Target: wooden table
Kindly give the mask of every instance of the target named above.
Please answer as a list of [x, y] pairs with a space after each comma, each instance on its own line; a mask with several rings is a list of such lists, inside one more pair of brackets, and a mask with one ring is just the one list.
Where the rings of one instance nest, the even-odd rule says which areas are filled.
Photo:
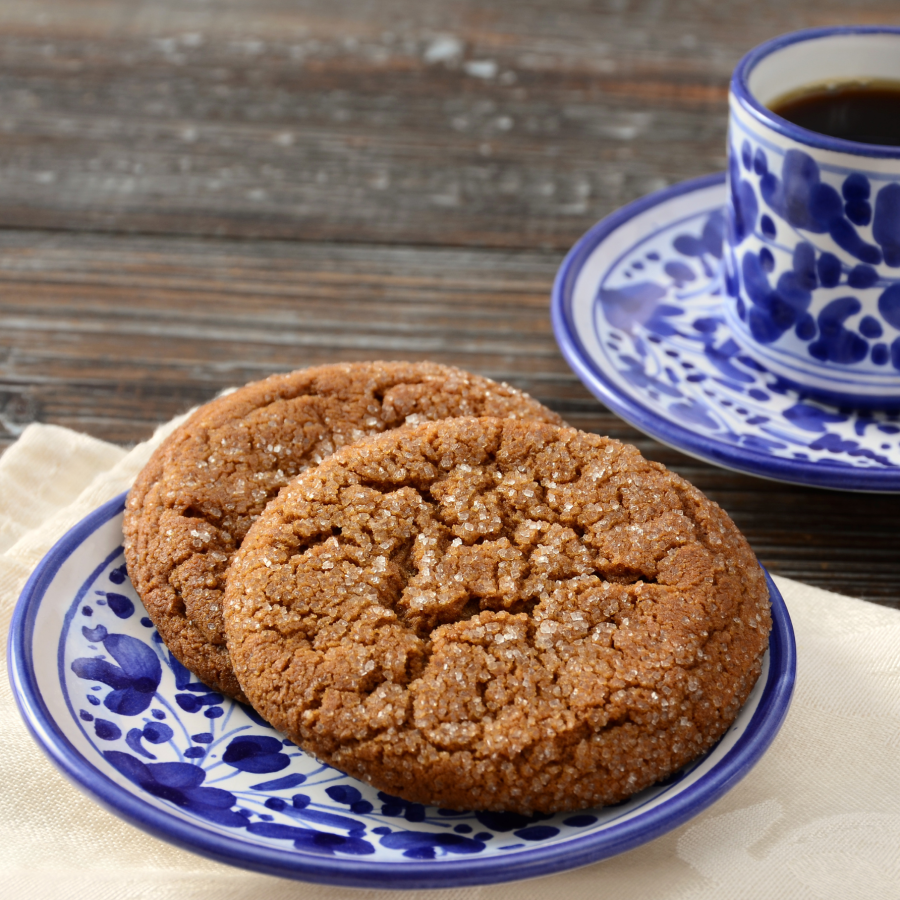
[[896, 0], [728, 0], [374, 0], [7, 0], [0, 4], [0, 449], [34, 421], [58, 423], [122, 444], [145, 439], [156, 424], [230, 386], [280, 370], [339, 360], [431, 358], [508, 381], [532, 393], [578, 427], [628, 440], [693, 481], [728, 511], [773, 572], [900, 608], [900, 497], [809, 490], [735, 474], [695, 461], [642, 436], [602, 407], [570, 372], [554, 342], [548, 316], [549, 285], [566, 249], [600, 216], [663, 185], [723, 168], [727, 84], [731, 68], [748, 48], [778, 33], [817, 24], [900, 23]]

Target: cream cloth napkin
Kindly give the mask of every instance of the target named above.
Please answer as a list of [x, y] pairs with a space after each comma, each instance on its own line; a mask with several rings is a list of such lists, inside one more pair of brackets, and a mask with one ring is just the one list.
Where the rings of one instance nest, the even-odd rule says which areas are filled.
[[[796, 631], [799, 664], [795, 697], [785, 725], [765, 757], [737, 787], [702, 814], [671, 833], [626, 854], [574, 871], [516, 884], [418, 893], [451, 900], [712, 900], [900, 898], [900, 613], [779, 578]], [[343, 889], [282, 880], [212, 862], [150, 837], [100, 808], [61, 777], [28, 735], [11, 696], [4, 654], [0, 682], [0, 882], [3, 897], [93, 900], [207, 900], [379, 898], [415, 898], [416, 893]], [[175, 421], [129, 452], [63, 428], [32, 424], [0, 460], [0, 628], [5, 638], [15, 601], [30, 572], [56, 540], [94, 508], [126, 489]]]

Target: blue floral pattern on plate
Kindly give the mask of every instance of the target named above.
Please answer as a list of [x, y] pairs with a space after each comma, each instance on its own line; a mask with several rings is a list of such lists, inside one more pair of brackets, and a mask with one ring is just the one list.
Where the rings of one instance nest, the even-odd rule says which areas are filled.
[[618, 806], [552, 815], [520, 815], [431, 808], [388, 795], [318, 762], [270, 727], [252, 709], [232, 701], [196, 680], [166, 649], [127, 578], [120, 543], [124, 494], [87, 518], [54, 548], [29, 581], [17, 607], [9, 652], [14, 690], [27, 724], [53, 760], [83, 788], [131, 822], [167, 839], [220, 860], [290, 877], [364, 887], [443, 887], [513, 880], [585, 864], [642, 843], [698, 813], [751, 768], [775, 735], [788, 708], [794, 673], [793, 639], [783, 602], [771, 582], [776, 628], [762, 678], [730, 731], [710, 753], [682, 771]]
[[900, 412], [856, 411], [832, 407], [805, 397], [748, 355], [734, 338], [724, 313], [725, 276], [723, 254], [726, 224], [724, 175], [714, 175], [671, 188], [631, 205], [594, 227], [573, 249], [559, 271], [553, 297], [554, 330], [564, 355], [589, 388], [623, 418], [660, 440], [710, 462], [775, 479], [841, 489], [900, 491]]

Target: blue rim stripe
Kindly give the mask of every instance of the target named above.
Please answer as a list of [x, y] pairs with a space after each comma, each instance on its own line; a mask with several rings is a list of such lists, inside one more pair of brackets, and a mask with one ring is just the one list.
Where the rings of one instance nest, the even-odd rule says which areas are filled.
[[759, 102], [751, 93], [749, 87], [750, 73], [764, 58], [779, 50], [797, 43], [829, 37], [868, 34], [890, 34], [900, 36], [900, 27], [884, 26], [849, 26], [806, 29], [777, 37], [756, 47], [744, 56], [735, 68], [731, 83], [731, 92], [745, 111], [765, 126], [790, 139], [815, 148], [845, 154], [883, 159], [900, 159], [900, 149], [873, 144], [850, 141], [821, 134], [796, 125], [777, 115]]
[[689, 820], [725, 793], [755, 765], [776, 735], [789, 709], [796, 671], [796, 645], [786, 605], [767, 572], [774, 626], [770, 639], [770, 672], [757, 708], [745, 732], [715, 768], [673, 798], [625, 822], [602, 831], [503, 857], [446, 861], [365, 862], [358, 859], [329, 858], [251, 844], [178, 817], [151, 804], [98, 770], [72, 745], [50, 713], [38, 689], [33, 660], [34, 629], [38, 610], [62, 565], [78, 550], [86, 539], [124, 510], [125, 493], [101, 506], [67, 533], [49, 552], [30, 577], [18, 601], [12, 621], [8, 651], [10, 677], [16, 701], [31, 734], [66, 777], [111, 812], [159, 838], [218, 861], [277, 876], [352, 887], [396, 889], [439, 888], [484, 885], [536, 877], [590, 864], [636, 847]]
[[587, 351], [578, 334], [572, 308], [575, 283], [588, 257], [612, 234], [636, 216], [677, 197], [725, 184], [725, 173], [714, 173], [680, 183], [634, 201], [594, 225], [572, 248], [558, 270], [551, 294], [551, 320], [556, 339], [564, 358], [585, 385], [597, 398], [629, 424], [665, 444], [699, 459], [737, 471], [775, 480], [839, 490], [882, 492], [900, 492], [900, 469], [852, 468], [825, 460], [812, 464], [800, 460], [782, 459], [754, 450], [717, 441], [661, 417], [632, 395], [622, 393]]

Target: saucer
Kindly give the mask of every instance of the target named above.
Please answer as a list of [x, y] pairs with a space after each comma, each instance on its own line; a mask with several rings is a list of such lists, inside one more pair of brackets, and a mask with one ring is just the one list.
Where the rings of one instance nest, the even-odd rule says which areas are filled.
[[786, 716], [794, 684], [796, 661], [793, 631], [783, 599], [769, 578], [773, 627], [760, 678], [732, 726], [711, 751], [672, 776], [617, 805], [552, 815], [473, 812], [428, 807], [386, 794], [306, 755], [253, 711], [198, 682], [166, 649], [127, 577], [122, 544], [123, 493], [76, 525], [47, 555], [27, 583], [14, 613], [9, 644], [10, 679], [21, 714], [39, 745], [70, 780], [113, 813], [153, 835], [222, 862], [285, 877], [360, 888], [447, 888], [520, 880], [586, 865], [638, 846], [678, 826], [702, 811], [746, 775], [770, 744]]
[[724, 172], [688, 181], [636, 201], [598, 223], [577, 242], [559, 269], [552, 294], [552, 319], [556, 338], [565, 358], [592, 393], [630, 424], [660, 441], [697, 458], [728, 468], [775, 480], [834, 489], [885, 492], [900, 492], [900, 412], [856, 411], [827, 406], [799, 393], [744, 352], [729, 330], [722, 307], [726, 188]]

